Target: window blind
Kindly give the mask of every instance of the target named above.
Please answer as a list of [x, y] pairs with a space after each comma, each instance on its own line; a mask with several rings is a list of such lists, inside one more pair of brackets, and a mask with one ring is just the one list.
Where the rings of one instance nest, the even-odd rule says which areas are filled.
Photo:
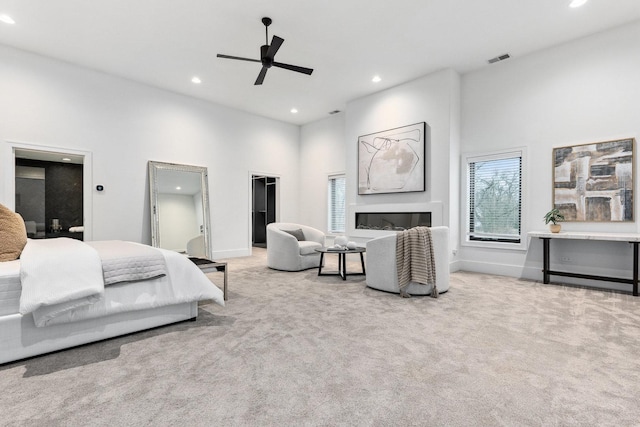
[[520, 243], [521, 237], [521, 195], [522, 173], [522, 156], [511, 156], [489, 160], [473, 161], [468, 162], [469, 174], [469, 228], [468, 232], [470, 240], [506, 242]]
[[329, 177], [328, 186], [328, 231], [332, 233], [345, 233], [345, 217], [346, 213], [345, 202], [346, 180], [344, 176], [334, 176]]

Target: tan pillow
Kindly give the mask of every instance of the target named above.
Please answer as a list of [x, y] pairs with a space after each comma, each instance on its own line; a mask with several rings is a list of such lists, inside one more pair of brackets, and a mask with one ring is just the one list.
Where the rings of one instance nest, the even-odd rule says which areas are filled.
[[22, 251], [27, 242], [27, 236], [25, 224], [21, 216], [0, 204], [0, 262], [15, 260], [19, 258]]

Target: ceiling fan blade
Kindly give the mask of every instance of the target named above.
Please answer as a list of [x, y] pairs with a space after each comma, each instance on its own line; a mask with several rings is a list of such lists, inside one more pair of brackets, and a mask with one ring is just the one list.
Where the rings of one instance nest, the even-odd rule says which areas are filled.
[[255, 85], [261, 85], [263, 82], [267, 72], [268, 68], [263, 66], [254, 84]]
[[293, 71], [306, 74], [311, 75], [313, 71], [313, 69], [298, 66], [281, 63], [277, 62], [273, 62], [273, 66]]
[[260, 60], [248, 58], [234, 56], [219, 54], [217, 54], [217, 57], [221, 58], [230, 59], [247, 61], [256, 62], [261, 62]]
[[273, 59], [276, 53], [279, 49], [284, 41], [284, 39], [274, 35], [272, 39], [271, 43], [267, 51], [266, 56], [272, 59]]

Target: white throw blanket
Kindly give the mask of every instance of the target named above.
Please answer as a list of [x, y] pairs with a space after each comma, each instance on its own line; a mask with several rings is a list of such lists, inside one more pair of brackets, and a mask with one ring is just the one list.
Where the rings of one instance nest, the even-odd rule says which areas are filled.
[[22, 289], [20, 301], [20, 313], [24, 315], [37, 311], [46, 312], [48, 317], [53, 317], [82, 306], [92, 304], [100, 300], [104, 292], [104, 285], [101, 262], [98, 253], [94, 249], [80, 241], [66, 238], [32, 240], [30, 238], [21, 255], [21, 270], [20, 274]]

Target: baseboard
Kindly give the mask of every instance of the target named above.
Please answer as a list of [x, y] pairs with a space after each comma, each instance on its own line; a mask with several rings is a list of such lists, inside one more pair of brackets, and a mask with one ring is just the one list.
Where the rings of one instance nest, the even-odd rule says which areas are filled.
[[250, 256], [252, 251], [248, 248], [242, 248], [244, 249], [239, 249], [219, 251], [213, 251], [212, 256], [213, 260], [222, 259], [240, 257]]
[[458, 266], [457, 272], [459, 270], [504, 276], [534, 280], [542, 280], [541, 268], [529, 267], [525, 267], [517, 265], [504, 264], [462, 260], [456, 263]]
[[456, 261], [450, 262], [449, 267], [450, 265], [449, 271], [452, 273], [463, 269], [462, 266], [462, 261], [458, 260]]

